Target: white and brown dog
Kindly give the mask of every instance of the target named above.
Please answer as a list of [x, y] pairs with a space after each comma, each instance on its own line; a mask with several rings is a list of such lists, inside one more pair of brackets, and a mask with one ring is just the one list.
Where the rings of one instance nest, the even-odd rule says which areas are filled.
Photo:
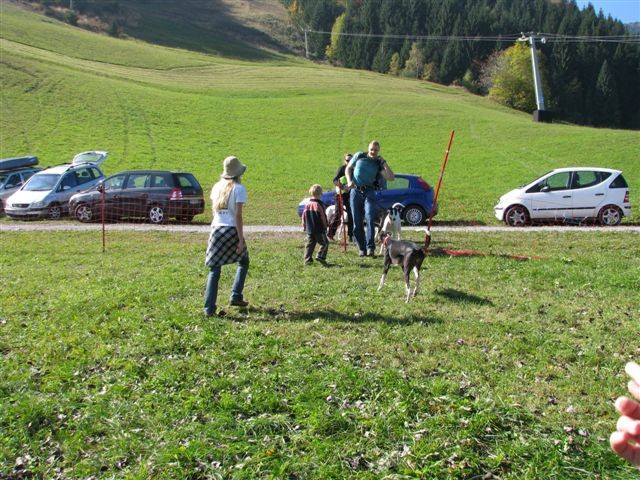
[[[346, 228], [348, 220], [348, 217], [346, 209], [343, 209], [342, 214], [342, 219], [336, 231], [336, 237], [341, 240], [342, 238], [343, 226]], [[335, 218], [337, 208], [335, 204], [327, 207], [325, 212], [327, 219], [328, 225], [332, 224]]]
[[402, 212], [405, 208], [404, 204], [397, 202], [392, 205], [391, 208], [387, 209], [386, 214], [377, 234], [377, 239], [380, 243], [380, 248], [379, 255], [383, 254], [385, 247], [383, 239], [386, 234], [390, 235], [393, 240], [401, 240], [401, 230]]
[[[382, 289], [389, 269], [392, 264], [402, 266], [405, 284], [406, 300], [407, 304], [411, 297], [415, 297], [418, 292], [420, 280], [420, 272], [431, 238], [430, 233], [426, 231], [425, 241], [422, 247], [411, 241], [396, 240], [392, 239], [390, 234], [384, 234], [383, 241], [385, 245], [385, 251], [383, 273], [377, 290]], [[415, 276], [415, 286], [413, 292], [410, 287], [410, 274], [412, 270]]]

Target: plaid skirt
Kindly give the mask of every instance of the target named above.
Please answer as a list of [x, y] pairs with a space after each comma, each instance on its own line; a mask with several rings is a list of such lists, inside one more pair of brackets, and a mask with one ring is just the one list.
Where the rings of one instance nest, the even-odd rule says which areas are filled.
[[237, 253], [236, 250], [239, 242], [239, 238], [235, 227], [222, 226], [213, 228], [209, 237], [205, 260], [205, 265], [210, 268], [234, 263], [238, 262], [247, 252], [246, 245], [241, 253]]

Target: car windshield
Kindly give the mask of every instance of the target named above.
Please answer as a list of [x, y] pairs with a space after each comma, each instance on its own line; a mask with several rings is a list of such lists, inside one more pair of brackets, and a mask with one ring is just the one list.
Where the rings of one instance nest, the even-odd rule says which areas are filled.
[[60, 178], [60, 174], [38, 174], [31, 177], [30, 181], [26, 184], [23, 190], [28, 191], [49, 191], [53, 189]]
[[551, 171], [550, 171], [546, 173], [545, 174], [540, 176], [533, 180], [523, 184], [519, 186], [519, 188], [523, 188], [523, 187], [532, 183], [535, 181], [539, 180], [540, 178], [544, 177], [549, 174], [553, 172]]

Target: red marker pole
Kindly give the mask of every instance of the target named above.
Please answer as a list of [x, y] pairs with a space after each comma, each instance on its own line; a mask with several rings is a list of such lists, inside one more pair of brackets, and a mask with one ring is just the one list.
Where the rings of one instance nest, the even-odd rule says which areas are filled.
[[435, 211], [444, 173], [448, 159], [451, 146], [454, 136], [454, 130], [452, 130], [450, 136], [443, 163], [441, 169], [439, 178], [436, 189], [432, 207], [430, 214], [428, 226], [428, 232], [430, 233], [432, 223], [432, 219], [435, 214]]
[[106, 223], [105, 216], [105, 194], [104, 183], [100, 189], [101, 193], [101, 212], [102, 234], [102, 253], [105, 253], [106, 249], [106, 240], [105, 221]]
[[433, 216], [434, 216], [436, 211], [437, 201], [439, 194], [444, 173], [448, 159], [449, 154], [454, 135], [454, 131], [452, 129], [450, 136], [443, 163], [441, 169], [439, 179], [437, 185], [429, 218], [428, 227], [426, 232], [425, 239], [423, 247], [423, 251], [426, 253], [431, 241], [431, 229]]

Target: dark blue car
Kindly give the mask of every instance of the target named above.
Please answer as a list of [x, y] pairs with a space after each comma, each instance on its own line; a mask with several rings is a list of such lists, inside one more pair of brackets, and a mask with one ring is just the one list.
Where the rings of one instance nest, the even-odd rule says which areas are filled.
[[[379, 208], [384, 209], [390, 208], [394, 203], [401, 203], [406, 207], [403, 211], [403, 220], [406, 224], [414, 226], [423, 224], [428, 220], [433, 204], [434, 192], [428, 183], [419, 176], [406, 174], [395, 174], [395, 180], [386, 182], [388, 187], [384, 190], [376, 191], [376, 196]], [[327, 206], [334, 205], [334, 187], [323, 192], [322, 200]], [[301, 201], [298, 207], [298, 215], [301, 216], [305, 205], [309, 199], [308, 197]], [[437, 212], [437, 203], [436, 205], [434, 216]]]

